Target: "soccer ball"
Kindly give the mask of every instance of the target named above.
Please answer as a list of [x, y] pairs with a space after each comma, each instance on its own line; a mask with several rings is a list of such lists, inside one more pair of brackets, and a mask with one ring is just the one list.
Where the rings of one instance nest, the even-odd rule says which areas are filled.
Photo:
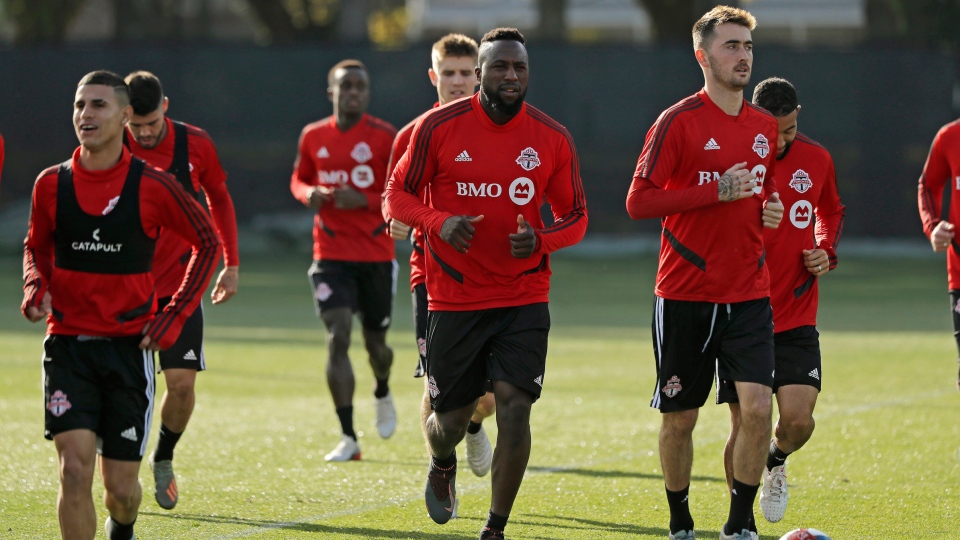
[[779, 540], [831, 540], [829, 536], [819, 530], [811, 528], [801, 528], [789, 532], [783, 535]]

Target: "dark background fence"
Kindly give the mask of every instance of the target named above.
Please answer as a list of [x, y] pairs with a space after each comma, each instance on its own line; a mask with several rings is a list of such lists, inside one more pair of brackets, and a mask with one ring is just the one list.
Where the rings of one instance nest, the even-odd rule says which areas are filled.
[[[7, 143], [0, 210], [28, 199], [34, 178], [43, 168], [66, 159], [77, 144], [71, 125], [72, 100], [77, 80], [88, 71], [104, 68], [124, 74], [135, 69], [147, 69], [159, 75], [171, 100], [169, 116], [206, 128], [217, 144], [241, 223], [248, 223], [255, 215], [302, 209], [287, 189], [299, 133], [304, 124], [332, 113], [324, 84], [329, 67], [342, 58], [359, 58], [367, 64], [372, 77], [371, 113], [401, 127], [435, 102], [435, 90], [428, 82], [429, 49], [426, 45], [395, 53], [348, 46], [321, 46], [297, 48], [191, 47], [118, 48], [74, 46], [58, 50], [0, 50], [0, 129]], [[916, 206], [916, 183], [936, 129], [955, 117], [956, 59], [932, 51], [865, 48], [761, 48], [755, 54], [753, 83], [774, 75], [788, 78], [798, 87], [802, 108], [800, 130], [826, 146], [835, 158], [840, 192], [848, 209], [845, 235], [884, 237], [920, 235]], [[565, 125], [576, 139], [591, 218], [590, 233], [629, 233], [657, 231], [657, 222], [634, 223], [625, 213], [624, 200], [646, 132], [662, 110], [699, 89], [704, 81], [689, 47], [531, 45], [530, 102]]]

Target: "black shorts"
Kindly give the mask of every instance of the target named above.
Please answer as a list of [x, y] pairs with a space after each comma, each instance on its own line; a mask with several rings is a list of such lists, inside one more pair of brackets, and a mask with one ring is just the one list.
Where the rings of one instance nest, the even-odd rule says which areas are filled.
[[[774, 334], [775, 370], [773, 392], [776, 393], [780, 387], [790, 385], [806, 385], [821, 390], [822, 364], [818, 331], [815, 326], [803, 326]], [[720, 378], [718, 393], [718, 403], [738, 403], [738, 398], [735, 386], [732, 381]]]
[[[192, 369], [199, 372], [205, 370], [205, 357], [203, 347], [203, 337], [204, 327], [203, 306], [202, 301], [185, 322], [176, 342], [169, 348], [158, 353], [160, 370], [176, 368], [185, 369]], [[172, 299], [168, 297], [158, 300], [158, 314]]]
[[960, 313], [958, 305], [960, 302], [960, 291], [956, 290], [950, 290], [949, 293], [952, 318], [954, 330], [954, 335], [958, 350], [958, 358], [960, 358]]
[[503, 381], [529, 392], [535, 401], [539, 398], [543, 385], [550, 319], [547, 302], [521, 306], [464, 312], [430, 311], [427, 344], [427, 375], [432, 408], [438, 412], [457, 410], [483, 396], [489, 388], [489, 381]]
[[717, 376], [731, 381], [752, 382], [772, 387], [774, 371], [773, 329], [772, 312], [768, 298], [730, 304], [669, 300], [656, 296], [652, 327], [655, 359], [657, 363], [657, 383], [651, 405], [663, 413], [694, 409], [703, 406]]
[[151, 425], [155, 393], [154, 358], [152, 352], [138, 349], [143, 337], [102, 338], [79, 336], [48, 335], [44, 341], [43, 374], [45, 409], [45, 438], [52, 440], [55, 435], [72, 429], [86, 429], [95, 432], [98, 438], [98, 452], [106, 458], [127, 461], [140, 461], [144, 454]]
[[373, 331], [386, 331], [390, 325], [398, 268], [397, 261], [383, 262], [351, 262], [327, 260], [314, 260], [308, 271], [318, 316], [327, 310], [346, 307], [358, 315], [364, 328]]
[[414, 377], [423, 377], [426, 372], [426, 341], [428, 321], [428, 302], [426, 285], [422, 283], [414, 287], [412, 293], [412, 308], [415, 327], [415, 334], [418, 351], [418, 362], [414, 372]]

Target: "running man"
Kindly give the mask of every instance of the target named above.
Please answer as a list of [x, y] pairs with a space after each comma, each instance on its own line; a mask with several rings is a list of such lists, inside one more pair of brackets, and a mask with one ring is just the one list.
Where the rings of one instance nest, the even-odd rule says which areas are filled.
[[[429, 316], [427, 339], [427, 382], [433, 410], [426, 423], [431, 457], [425, 490], [427, 512], [436, 523], [446, 523], [456, 512], [456, 445], [463, 439], [478, 403], [491, 384], [495, 395], [498, 438], [493, 458], [491, 509], [480, 539], [502, 538], [530, 455], [530, 410], [543, 389], [550, 318], [547, 302], [550, 282], [549, 253], [579, 242], [587, 228], [587, 211], [573, 139], [564, 127], [525, 101], [530, 66], [523, 35], [512, 27], [488, 31], [481, 41], [476, 75], [482, 88], [472, 98], [455, 101], [430, 112], [415, 125], [408, 150], [391, 176], [385, 199], [389, 215], [424, 232]], [[545, 201], [551, 206], [555, 223], [545, 228], [539, 210]], [[429, 190], [429, 205], [423, 201]]]
[[[44, 341], [43, 374], [45, 409], [45, 437], [54, 441], [58, 455], [59, 485], [57, 507], [62, 538], [94, 539], [97, 519], [91, 489], [97, 465], [105, 488], [104, 502], [109, 514], [105, 526], [109, 540], [131, 540], [143, 493], [137, 477], [150, 430], [155, 386], [153, 351], [172, 347], [189, 316], [198, 305], [217, 262], [220, 244], [212, 224], [200, 205], [184, 191], [175, 178], [133, 157], [123, 144], [124, 125], [133, 117], [127, 86], [118, 74], [95, 70], [79, 80], [74, 105], [73, 124], [80, 143], [71, 160], [43, 171], [35, 182], [29, 228], [24, 251], [24, 316], [34, 323], [46, 318], [48, 332]], [[158, 314], [151, 266], [161, 228], [175, 232], [192, 246], [183, 282], [165, 308]]]
[[386, 334], [390, 325], [397, 270], [394, 247], [381, 211], [381, 201], [395, 127], [366, 113], [370, 97], [370, 78], [366, 68], [359, 60], [342, 60], [328, 72], [328, 96], [333, 104], [333, 115], [305, 126], [300, 136], [299, 151], [290, 186], [293, 195], [306, 206], [317, 210], [313, 234], [313, 263], [308, 272], [319, 316], [326, 326], [328, 351], [326, 375], [342, 431], [340, 443], [324, 457], [328, 461], [360, 460], [361, 453], [353, 423], [354, 374], [348, 353], [350, 343], [353, 313], [357, 312], [362, 325], [364, 342], [376, 382], [374, 391], [377, 431], [382, 438], [389, 438], [396, 428], [396, 415], [388, 384], [394, 353], [386, 343]]
[[[224, 267], [212, 293], [213, 304], [221, 304], [237, 292], [239, 265], [237, 229], [233, 203], [225, 183], [226, 177], [212, 140], [204, 130], [166, 117], [170, 99], [164, 94], [160, 80], [150, 72], [137, 70], [124, 78], [129, 88], [133, 116], [126, 126], [125, 143], [135, 156], [175, 176], [186, 191], [198, 200], [202, 189], [223, 246]], [[197, 373], [206, 369], [203, 345], [204, 316], [201, 302], [188, 319], [175, 344], [159, 353], [159, 363], [167, 385], [161, 403], [161, 422], [157, 447], [148, 460], [155, 478], [155, 499], [163, 509], [172, 509], [177, 505], [179, 492], [173, 468], [174, 449], [186, 428], [195, 406], [195, 384]], [[163, 311], [184, 278], [190, 245], [174, 234], [165, 233], [160, 236], [153, 266], [153, 275], [157, 290], [158, 310]]]
[[670, 514], [670, 539], [695, 539], [694, 522], [689, 510], [689, 492], [693, 458], [693, 430], [717, 372], [734, 382], [741, 402], [741, 430], [733, 451], [733, 486], [728, 519], [721, 531], [720, 540], [749, 540], [753, 505], [760, 482], [770, 431], [774, 361], [770, 279], [764, 256], [763, 227], [777, 228], [784, 212], [772, 176], [775, 167], [777, 122], [770, 114], [743, 100], [743, 89], [749, 82], [752, 66], [754, 16], [742, 9], [719, 6], [706, 13], [693, 27], [694, 54], [704, 74], [704, 89], [663, 112], [648, 133], [625, 204], [632, 219], [661, 218], [662, 234], [652, 330], [658, 382], [650, 405], [662, 413], [659, 447]]
[[[960, 219], [960, 175], [960, 118], [941, 127], [933, 141], [919, 181], [918, 190], [919, 211], [924, 232], [935, 252], [946, 252], [948, 279], [948, 286], [955, 341], [960, 352], [960, 244], [955, 237], [955, 227]], [[943, 190], [949, 183], [951, 203], [947, 203], [944, 209]], [[960, 373], [958, 373], [957, 386], [960, 391]]]
[[[781, 200], [787, 210], [787, 219], [779, 228], [764, 230], [764, 241], [771, 280], [771, 301], [774, 317], [774, 348], [776, 365], [773, 389], [777, 403], [779, 415], [769, 447], [760, 495], [760, 509], [768, 522], [779, 522], [786, 511], [788, 496], [785, 468], [787, 456], [801, 448], [811, 437], [815, 427], [813, 415], [823, 376], [819, 335], [816, 326], [819, 279], [837, 266], [836, 251], [844, 223], [844, 207], [838, 194], [833, 160], [825, 148], [797, 130], [800, 106], [794, 85], [782, 78], [769, 78], [759, 83], [754, 90], [753, 103], [772, 113], [777, 120], [779, 133], [775, 182], [781, 189]], [[732, 456], [739, 429], [740, 413], [735, 390], [729, 381], [720, 381], [720, 401], [730, 403], [731, 433], [723, 452], [728, 488], [732, 488]]]
[[[433, 44], [431, 55], [432, 66], [428, 71], [429, 80], [437, 89], [438, 99], [435, 108], [473, 94], [478, 83], [475, 71], [477, 64], [478, 46], [474, 40], [462, 34], [448, 34]], [[423, 233], [413, 228], [411, 237], [412, 249], [410, 259], [410, 279], [416, 340], [419, 353], [419, 359], [414, 373], [414, 377], [424, 377], [426, 370], [426, 341], [428, 316]], [[493, 450], [488, 437], [482, 425], [483, 420], [495, 412], [495, 400], [492, 392], [488, 392], [480, 399], [476, 411], [470, 421], [465, 438], [467, 462], [475, 475], [483, 476], [489, 472], [492, 462]], [[388, 170], [391, 174], [401, 156], [407, 151], [411, 135], [416, 124], [427, 112], [400, 129], [394, 141]], [[406, 240], [411, 234], [411, 228], [400, 221], [389, 219], [391, 237], [397, 240]], [[426, 421], [431, 413], [429, 389], [425, 377], [423, 397], [421, 403], [421, 427], [426, 438]]]

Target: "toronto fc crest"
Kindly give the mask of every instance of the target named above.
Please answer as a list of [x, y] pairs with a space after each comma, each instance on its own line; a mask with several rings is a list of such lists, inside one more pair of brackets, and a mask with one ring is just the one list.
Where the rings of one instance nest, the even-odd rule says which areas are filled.
[[51, 396], [47, 406], [47, 408], [53, 416], [60, 417], [72, 407], [71, 403], [67, 400], [67, 395], [60, 390], [56, 390]]
[[374, 156], [369, 146], [366, 142], [360, 142], [355, 145], [350, 155], [358, 163], [362, 164], [370, 160]]
[[541, 164], [536, 151], [531, 147], [526, 147], [520, 154], [516, 161], [524, 170], [528, 171], [532, 170]]
[[788, 185], [800, 193], [804, 193], [812, 187], [812, 181], [807, 173], [803, 169], [798, 169], [793, 175], [791, 180]]
[[758, 134], [755, 139], [754, 144], [752, 148], [761, 158], [765, 158], [769, 154], [769, 150], [770, 150], [767, 138], [762, 134]]
[[673, 398], [683, 389], [680, 383], [680, 379], [676, 376], [672, 376], [667, 382], [661, 391], [669, 398]]

